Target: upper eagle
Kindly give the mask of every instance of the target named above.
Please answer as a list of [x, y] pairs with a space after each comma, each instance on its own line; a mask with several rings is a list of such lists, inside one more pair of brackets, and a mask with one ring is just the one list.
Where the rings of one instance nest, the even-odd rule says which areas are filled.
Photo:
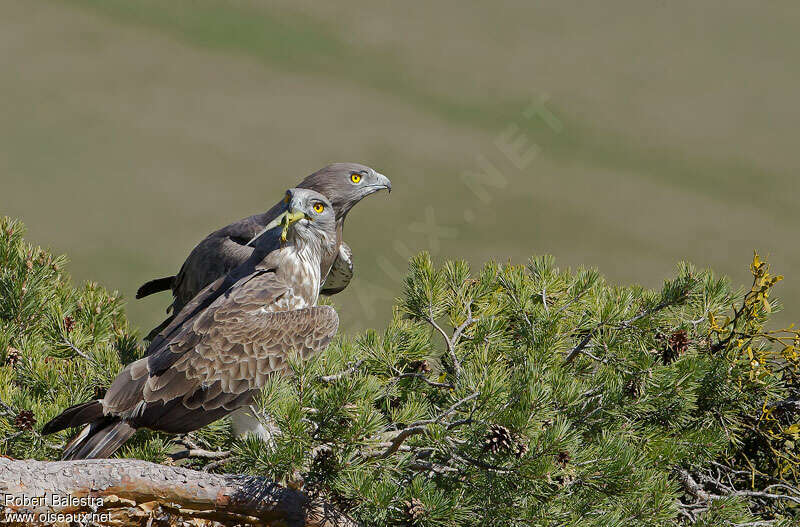
[[[185, 261], [177, 275], [149, 281], [138, 289], [136, 298], [141, 298], [171, 288], [174, 298], [171, 308], [172, 316], [150, 332], [146, 339], [152, 340], [193, 297], [206, 286], [244, 262], [251, 256], [254, 248], [247, 244], [276, 218], [285, 205], [279, 202], [267, 212], [247, 217], [211, 233], [194, 248]], [[387, 177], [364, 165], [353, 163], [335, 163], [321, 169], [305, 178], [297, 187], [315, 190], [327, 198], [332, 205], [336, 216], [337, 251], [331, 261], [322, 261], [322, 267], [331, 271], [321, 274], [325, 282], [320, 292], [324, 295], [333, 295], [347, 287], [353, 274], [352, 251], [342, 240], [343, 225], [349, 210], [365, 197], [382, 189], [391, 190], [391, 183]]]

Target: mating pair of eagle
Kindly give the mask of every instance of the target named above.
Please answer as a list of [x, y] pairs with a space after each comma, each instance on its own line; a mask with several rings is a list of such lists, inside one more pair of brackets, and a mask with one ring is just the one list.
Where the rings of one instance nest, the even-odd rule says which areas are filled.
[[103, 398], [72, 406], [42, 427], [45, 435], [73, 427], [85, 427], [66, 447], [62, 459], [107, 458], [141, 427], [176, 434], [194, 431], [226, 415], [236, 413], [234, 424], [237, 432], [259, 432], [259, 423], [243, 414], [270, 375], [287, 372], [287, 355], [293, 350], [306, 357], [325, 348], [338, 330], [338, 315], [331, 306], [316, 306], [318, 294], [335, 294], [347, 287], [353, 273], [350, 247], [342, 242], [343, 225], [349, 211], [363, 198], [382, 189], [392, 190], [389, 179], [365, 165], [338, 162], [311, 174], [266, 213], [251, 216], [212, 233], [195, 247], [177, 275], [145, 283], [139, 290], [136, 298], [171, 289], [174, 297], [170, 317], [151, 332], [146, 356], [124, 367]]

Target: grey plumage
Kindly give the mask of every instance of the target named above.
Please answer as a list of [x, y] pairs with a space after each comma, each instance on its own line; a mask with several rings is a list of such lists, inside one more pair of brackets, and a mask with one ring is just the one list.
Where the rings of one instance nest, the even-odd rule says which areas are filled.
[[69, 427], [88, 425], [65, 449], [64, 459], [108, 457], [138, 429], [143, 427], [170, 433], [186, 433], [206, 425], [251, 402], [270, 375], [287, 373], [287, 354], [294, 349], [304, 357], [325, 348], [338, 329], [338, 316], [331, 306], [316, 306], [323, 274], [328, 272], [322, 261], [332, 262], [337, 252], [336, 219], [332, 205], [321, 195], [309, 189], [292, 189], [284, 206], [283, 227], [287, 233], [285, 242], [281, 242], [282, 228], [278, 226], [259, 238], [250, 257], [228, 274], [216, 280], [195, 296], [151, 342], [146, 356], [126, 366], [115, 379], [102, 400], [85, 403], [68, 409], [45, 426], [43, 432], [50, 433]]
[[[280, 201], [268, 211], [239, 220], [210, 234], [192, 250], [176, 276], [157, 279], [143, 284], [137, 292], [136, 299], [161, 291], [172, 289], [174, 299], [170, 309], [172, 315], [149, 333], [146, 339], [151, 340], [169, 324], [172, 318], [202, 289], [247, 260], [254, 250], [246, 244], [283, 210], [284, 204]], [[363, 198], [382, 189], [392, 190], [389, 179], [367, 166], [354, 163], [336, 163], [327, 166], [305, 178], [297, 187], [315, 190], [329, 199], [336, 213], [336, 226], [337, 246], [343, 246], [343, 250], [336, 252], [334, 262], [322, 261], [322, 267], [330, 270], [330, 275], [323, 274], [324, 283], [320, 294], [334, 295], [347, 287], [353, 274], [352, 250], [341, 241], [344, 222], [349, 211]]]

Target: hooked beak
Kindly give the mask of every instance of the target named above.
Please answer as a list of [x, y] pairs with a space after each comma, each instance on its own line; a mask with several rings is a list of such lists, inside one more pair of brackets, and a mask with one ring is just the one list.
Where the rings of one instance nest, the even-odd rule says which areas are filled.
[[382, 174], [378, 173], [375, 173], [377, 174], [379, 183], [377, 185], [388, 190], [390, 194], [392, 189], [391, 182], [387, 177]]
[[261, 231], [252, 238], [246, 245], [250, 245], [264, 233], [280, 225], [283, 227], [281, 235], [281, 241], [286, 243], [289, 228], [291, 225], [307, 217], [303, 211], [293, 211], [287, 210], [278, 216]]
[[384, 189], [387, 189], [390, 194], [392, 189], [391, 182], [387, 177], [382, 174], [375, 172], [377, 183], [376, 183], [363, 187], [366, 192], [366, 196]]

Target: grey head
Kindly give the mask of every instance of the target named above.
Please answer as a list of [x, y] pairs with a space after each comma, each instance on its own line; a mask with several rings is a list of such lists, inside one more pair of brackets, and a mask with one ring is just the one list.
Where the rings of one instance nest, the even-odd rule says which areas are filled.
[[[323, 256], [333, 253], [337, 249], [336, 228], [336, 214], [333, 206], [325, 196], [318, 192], [305, 188], [293, 188], [286, 192], [283, 202], [285, 207], [282, 213], [266, 226], [265, 231], [275, 230], [275, 234], [279, 236], [281, 245], [288, 244], [293, 245], [300, 249], [310, 249], [318, 252]], [[270, 250], [274, 248], [274, 243], [269, 235], [256, 240], [256, 247], [268, 245]]]
[[350, 209], [367, 196], [384, 189], [391, 191], [391, 183], [389, 179], [368, 166], [356, 163], [333, 163], [319, 170], [308, 176], [299, 184], [298, 188], [312, 189], [326, 196], [335, 209], [337, 222], [343, 221]]

